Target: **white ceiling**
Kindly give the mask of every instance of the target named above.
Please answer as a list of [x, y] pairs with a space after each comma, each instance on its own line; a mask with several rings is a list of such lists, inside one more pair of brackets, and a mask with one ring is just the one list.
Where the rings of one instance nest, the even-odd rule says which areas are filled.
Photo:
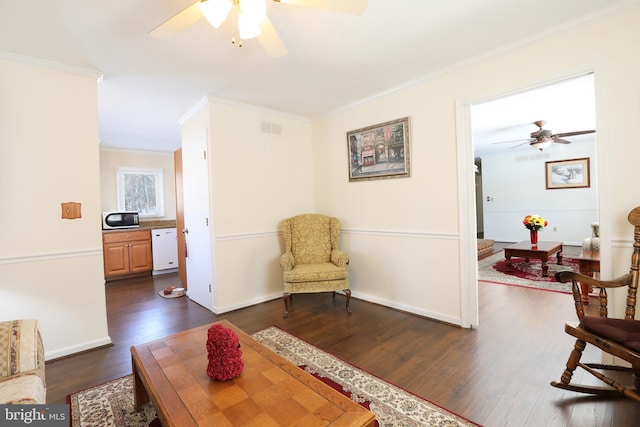
[[[529, 144], [531, 133], [539, 129], [533, 122], [543, 120], [547, 122], [543, 127], [554, 132], [554, 134], [577, 131], [596, 129], [595, 89], [593, 75], [589, 74], [530, 89], [493, 100], [472, 105], [472, 127], [475, 157], [480, 157], [497, 152], [508, 150], [516, 152], [534, 150]], [[564, 137], [562, 139], [577, 143], [595, 136], [591, 135]]]
[[[369, 0], [364, 15], [355, 16], [268, 1], [268, 16], [288, 49], [288, 55], [277, 59], [268, 58], [256, 40], [246, 40], [242, 49], [231, 45], [232, 28], [229, 22], [215, 30], [204, 19], [168, 40], [152, 38], [146, 33], [193, 2], [187, 0], [0, 0], [0, 51], [101, 71], [104, 79], [99, 86], [99, 122], [101, 143], [108, 146], [171, 152], [180, 146], [179, 118], [206, 95], [312, 118], [522, 39], [594, 15], [629, 0], [450, 0], [437, 2], [421, 0]], [[553, 128], [551, 112], [547, 109], [540, 113], [509, 117], [504, 114], [493, 115], [492, 126], [502, 127], [545, 119], [556, 133], [575, 126], [564, 120]], [[531, 124], [524, 136], [536, 129]]]

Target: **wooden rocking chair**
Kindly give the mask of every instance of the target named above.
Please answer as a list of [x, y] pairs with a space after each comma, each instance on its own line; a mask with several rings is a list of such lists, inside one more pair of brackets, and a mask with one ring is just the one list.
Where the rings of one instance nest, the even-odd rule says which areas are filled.
[[[571, 281], [573, 297], [579, 322], [567, 322], [564, 331], [577, 339], [574, 348], [571, 352], [560, 381], [551, 382], [552, 386], [571, 391], [608, 396], [618, 396], [623, 395], [640, 402], [640, 321], [634, 319], [640, 267], [640, 206], [629, 212], [628, 220], [634, 227], [634, 241], [630, 272], [612, 281], [601, 281], [578, 273], [566, 271], [556, 273], [556, 280], [565, 283]], [[624, 319], [607, 318], [607, 289], [627, 286], [626, 310]], [[580, 359], [587, 343], [597, 347], [604, 352], [628, 362], [631, 367], [614, 366], [595, 363], [582, 363]], [[585, 315], [581, 297], [580, 283], [600, 288], [599, 295], [599, 316], [591, 316]], [[579, 366], [608, 385], [609, 387], [591, 386], [571, 383], [572, 374]], [[627, 371], [633, 374], [634, 387], [628, 387], [606, 375], [607, 371]]]

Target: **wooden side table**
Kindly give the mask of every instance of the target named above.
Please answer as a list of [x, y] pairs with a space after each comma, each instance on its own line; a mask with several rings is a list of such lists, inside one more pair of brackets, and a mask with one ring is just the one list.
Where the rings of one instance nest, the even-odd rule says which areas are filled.
[[[595, 272], [600, 273], [600, 252], [598, 251], [583, 250], [576, 258], [579, 262], [579, 273], [592, 277]], [[581, 300], [584, 305], [589, 305], [589, 292], [591, 292], [591, 286], [585, 285], [581, 283]]]

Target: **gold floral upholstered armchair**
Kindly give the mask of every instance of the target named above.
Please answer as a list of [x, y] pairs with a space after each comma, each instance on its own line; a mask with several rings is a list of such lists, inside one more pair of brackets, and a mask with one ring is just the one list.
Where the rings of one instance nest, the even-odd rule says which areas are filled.
[[302, 293], [333, 292], [335, 299], [335, 291], [343, 291], [346, 295], [346, 312], [351, 315], [350, 304], [351, 292], [349, 288], [347, 273], [348, 255], [338, 249], [338, 244], [340, 229], [339, 219], [319, 214], [304, 214], [285, 219], [282, 224], [282, 231], [285, 248], [285, 253], [281, 256], [280, 263], [283, 269], [284, 287], [283, 298], [286, 310], [281, 315], [285, 318], [289, 317], [291, 294]]

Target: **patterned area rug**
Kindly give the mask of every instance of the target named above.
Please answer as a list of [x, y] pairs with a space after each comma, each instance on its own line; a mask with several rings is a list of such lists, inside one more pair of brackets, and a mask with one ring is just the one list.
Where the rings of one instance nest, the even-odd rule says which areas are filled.
[[251, 335], [253, 338], [291, 362], [302, 367], [311, 374], [339, 385], [342, 392], [374, 413], [380, 426], [478, 426], [432, 403], [422, 399], [375, 376], [359, 369], [275, 327], [271, 327]]
[[66, 400], [70, 404], [71, 420], [71, 427], [91, 426], [96, 427], [146, 427], [153, 423], [158, 426], [155, 409], [151, 403], [144, 404], [140, 413], [134, 412], [133, 395], [133, 379], [132, 374], [98, 386], [72, 394]]
[[556, 256], [550, 259], [548, 263], [548, 277], [542, 276], [541, 260], [532, 259], [527, 263], [524, 258], [512, 257], [512, 272], [507, 272], [505, 264], [504, 251], [500, 251], [493, 255], [478, 261], [478, 276], [479, 280], [484, 281], [543, 289], [571, 293], [571, 283], [558, 283], [553, 276], [557, 271], [578, 271], [578, 262], [570, 257], [563, 257], [563, 264], [558, 266]]
[[[450, 427], [478, 425], [454, 414], [357, 368], [275, 327], [271, 327], [251, 335], [252, 337], [293, 363], [299, 366], [373, 412], [380, 426], [435, 426]], [[133, 411], [133, 378], [129, 375], [99, 386], [69, 395], [68, 400], [71, 406], [72, 427], [89, 426], [100, 427], [104, 426], [127, 427], [160, 426], [155, 416], [155, 409], [152, 404], [145, 404], [139, 414]]]

